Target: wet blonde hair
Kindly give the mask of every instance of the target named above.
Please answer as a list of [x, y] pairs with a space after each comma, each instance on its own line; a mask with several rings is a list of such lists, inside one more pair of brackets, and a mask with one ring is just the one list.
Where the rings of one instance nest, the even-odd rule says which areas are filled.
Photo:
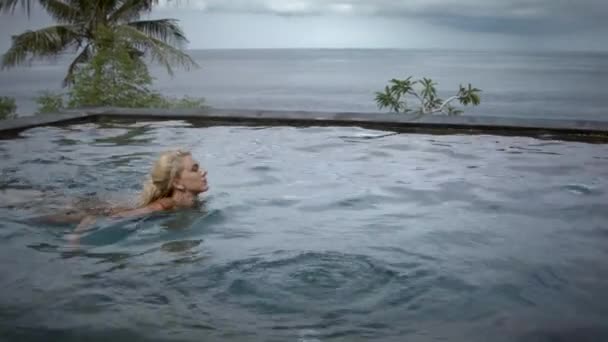
[[190, 152], [182, 150], [175, 150], [163, 152], [155, 163], [147, 179], [144, 184], [142, 192], [139, 199], [138, 207], [144, 207], [160, 199], [172, 196], [174, 188], [173, 188], [175, 179], [183, 170], [183, 158], [190, 155]]

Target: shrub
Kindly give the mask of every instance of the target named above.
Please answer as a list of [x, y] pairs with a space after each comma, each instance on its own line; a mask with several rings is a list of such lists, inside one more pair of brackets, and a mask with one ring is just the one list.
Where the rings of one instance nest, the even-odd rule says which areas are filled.
[[0, 99], [0, 120], [15, 118], [16, 116], [16, 111], [17, 107], [16, 104], [15, 99], [11, 97], [1, 96]]
[[36, 99], [38, 105], [38, 109], [37, 114], [55, 113], [61, 111], [64, 107], [64, 102], [63, 95], [50, 92], [46, 91], [41, 96]]
[[109, 48], [99, 50], [89, 63], [82, 66], [74, 75], [74, 83], [67, 93], [65, 102], [62, 95], [47, 92], [38, 98], [39, 113], [46, 113], [60, 110], [64, 108], [102, 107], [145, 108], [204, 108], [204, 100], [186, 97], [182, 98], [167, 98], [150, 88], [153, 80], [146, 65], [140, 58], [132, 56], [128, 46], [117, 44]]
[[[436, 82], [428, 78], [424, 78], [420, 80], [413, 81], [411, 76], [403, 80], [392, 79], [389, 86], [385, 87], [384, 92], [376, 92], [375, 100], [379, 108], [388, 108], [394, 112], [403, 113], [413, 112], [423, 114], [443, 113], [449, 115], [457, 115], [464, 112], [452, 106], [451, 102], [458, 100], [461, 104], [466, 106], [470, 104], [475, 106], [480, 104], [480, 94], [481, 90], [474, 88], [469, 84], [468, 87], [460, 86], [459, 90], [455, 95], [450, 97], [445, 101], [438, 97], [436, 89]], [[412, 110], [408, 105], [408, 98], [420, 101], [420, 105], [416, 110]], [[420, 85], [417, 90], [415, 85]]]

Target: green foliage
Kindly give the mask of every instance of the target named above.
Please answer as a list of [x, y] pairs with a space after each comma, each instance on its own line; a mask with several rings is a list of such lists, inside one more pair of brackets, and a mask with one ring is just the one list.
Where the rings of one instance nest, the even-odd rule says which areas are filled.
[[80, 68], [74, 75], [74, 83], [67, 93], [65, 102], [62, 95], [47, 93], [38, 99], [39, 113], [56, 111], [65, 108], [106, 107], [139, 108], [204, 108], [204, 100], [186, 97], [181, 99], [168, 98], [164, 97], [159, 93], [151, 89], [153, 80], [149, 73], [148, 69], [141, 59], [133, 55], [128, 42], [113, 41], [113, 43], [106, 46], [99, 44], [102, 48], [92, 57], [90, 61]]
[[[393, 112], [402, 113], [415, 112], [421, 114], [443, 113], [449, 115], [458, 115], [464, 112], [450, 105], [452, 101], [457, 100], [463, 105], [479, 105], [481, 101], [480, 96], [481, 89], [473, 88], [469, 83], [468, 87], [460, 86], [458, 93], [444, 101], [437, 95], [436, 82], [428, 78], [413, 81], [411, 76], [403, 80], [395, 79], [390, 80], [389, 85], [385, 87], [384, 92], [376, 92], [375, 101], [380, 109], [387, 108]], [[417, 99], [421, 106], [415, 110], [409, 109], [407, 100], [409, 96], [410, 99]], [[420, 86], [416, 90], [416, 85]]]
[[[180, 98], [170, 98], [161, 96], [159, 93], [151, 92], [147, 94], [144, 93], [136, 95], [131, 101], [124, 101], [118, 105], [111, 102], [106, 103], [108, 106], [130, 108], [148, 108], [171, 109], [206, 109], [205, 100], [201, 98], [184, 97]], [[67, 94], [68, 100], [66, 101], [64, 96], [60, 94], [45, 93], [37, 99], [38, 107], [37, 114], [55, 113], [65, 109], [71, 109], [82, 108], [88, 106], [94, 106], [94, 103], [98, 103], [92, 97], [86, 96], [90, 100], [88, 105], [80, 102], [74, 98], [70, 98], [71, 93]]]
[[[99, 51], [114, 44], [115, 41], [128, 42], [131, 55], [139, 59], [147, 56], [165, 66], [172, 75], [172, 65], [179, 65], [188, 68], [198, 65], [181, 49], [188, 41], [174, 19], [141, 20], [142, 15], [149, 13], [158, 0], [131, 0], [127, 1], [107, 0], [86, 1], [78, 0], [38, 0], [40, 5], [58, 24], [33, 31], [29, 30], [21, 34], [12, 37], [12, 45], [2, 57], [2, 68], [14, 67], [36, 58], [52, 57], [65, 53], [74, 53], [78, 55], [69, 66], [64, 82], [65, 87], [73, 84], [76, 71], [84, 64], [88, 63]], [[28, 14], [33, 0], [0, 0], [0, 13], [13, 12], [19, 3]], [[108, 35], [106, 31], [111, 31], [113, 35]]]
[[17, 108], [15, 100], [13, 97], [0, 96], [0, 120], [9, 119], [11, 119], [16, 117], [16, 110]]
[[142, 107], [148, 102], [152, 101], [156, 95], [149, 88], [153, 82], [145, 64], [138, 58], [133, 58], [127, 45], [118, 43], [113, 46], [101, 48], [93, 57], [90, 62], [86, 64], [75, 74], [74, 85], [69, 92], [68, 107], [75, 107], [111, 106], [122, 107]]
[[143, 58], [148, 58], [165, 66], [169, 74], [173, 74], [173, 66], [178, 65], [188, 68], [198, 66], [182, 49], [188, 41], [175, 19], [142, 20], [142, 16], [151, 12], [153, 6], [158, 4], [159, 0], [131, 0], [127, 1], [107, 0], [84, 1], [80, 0], [0, 0], [0, 13], [12, 13], [19, 6], [29, 15], [34, 2], [38, 3], [57, 24], [37, 30], [30, 30], [12, 37], [12, 45], [2, 57], [1, 68], [9, 68], [37, 59], [52, 57], [65, 53], [77, 53], [69, 67], [63, 85], [71, 87], [65, 95], [45, 93], [38, 98], [39, 113], [57, 112], [65, 108], [78, 108], [96, 106], [172, 108], [200, 108], [205, 106], [202, 99], [183, 98], [179, 99], [166, 98], [151, 89], [152, 79]]
[[62, 95], [53, 93], [47, 91], [37, 98], [36, 101], [38, 105], [38, 109], [37, 114], [56, 113], [60, 111], [64, 108], [64, 100]]

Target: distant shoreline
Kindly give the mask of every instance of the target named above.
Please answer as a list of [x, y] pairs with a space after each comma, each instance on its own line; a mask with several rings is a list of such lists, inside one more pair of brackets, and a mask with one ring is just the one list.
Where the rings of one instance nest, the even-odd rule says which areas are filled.
[[[240, 51], [247, 52], [277, 52], [318, 51], [339, 52], [350, 51], [373, 52], [385, 51], [402, 52], [431, 52], [435, 53], [442, 52], [446, 52], [462, 54], [471, 54], [486, 53], [491, 54], [502, 53], [514, 55], [520, 54], [525, 55], [562, 54], [567, 55], [594, 55], [603, 56], [608, 55], [608, 49], [604, 50], [577, 50], [555, 49], [465, 49], [443, 48], [367, 48], [348, 47], [342, 48], [310, 47], [302, 48], [288, 48], [187, 48], [183, 51], [192, 52], [236, 52]], [[63, 53], [56, 56], [73, 56], [78, 54], [76, 53]], [[49, 57], [45, 60], [51, 60], [59, 57]]]

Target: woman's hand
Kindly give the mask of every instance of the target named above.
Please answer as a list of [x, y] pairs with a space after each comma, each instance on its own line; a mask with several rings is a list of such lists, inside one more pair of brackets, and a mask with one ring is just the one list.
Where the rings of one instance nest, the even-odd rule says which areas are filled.
[[78, 226], [77, 226], [72, 234], [67, 234], [66, 238], [67, 238], [69, 246], [74, 247], [78, 246], [81, 233], [88, 229], [94, 224], [96, 220], [95, 216], [88, 215], [82, 219]]

